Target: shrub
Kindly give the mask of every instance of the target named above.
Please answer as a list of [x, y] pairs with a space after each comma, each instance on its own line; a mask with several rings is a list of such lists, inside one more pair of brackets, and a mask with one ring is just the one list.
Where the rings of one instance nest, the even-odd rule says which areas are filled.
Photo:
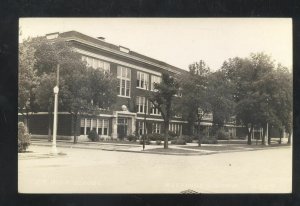
[[171, 131], [168, 132], [169, 136], [169, 140], [173, 140], [178, 136], [175, 132]]
[[180, 139], [184, 139], [186, 142], [187, 143], [192, 143], [193, 139], [193, 137], [188, 135], [184, 135], [180, 136]]
[[163, 140], [164, 137], [160, 134], [154, 133], [150, 134], [147, 134], [147, 139], [149, 139], [151, 141]]
[[222, 140], [229, 140], [229, 133], [224, 131], [224, 130], [221, 129], [216, 132], [217, 139]]
[[218, 144], [218, 142], [217, 138], [213, 137], [214, 138], [203, 138], [201, 142], [203, 144]]
[[[145, 145], [150, 145], [150, 140], [146, 139], [145, 140]], [[143, 145], [143, 139], [141, 139], [140, 142], [141, 145]]]
[[131, 135], [127, 136], [128, 141], [130, 141], [135, 142], [137, 139], [138, 138], [134, 135]]
[[186, 143], [186, 141], [184, 139], [181, 138], [177, 139], [171, 140], [171, 144], [180, 145], [185, 145]]
[[24, 124], [23, 122], [19, 122], [18, 125], [18, 152], [25, 152], [30, 144], [30, 135], [27, 130], [27, 129]]
[[91, 141], [96, 142], [94, 141], [99, 141], [99, 135], [95, 132], [97, 131], [93, 130], [89, 132], [88, 137]]
[[104, 141], [105, 139], [106, 138], [102, 137], [98, 139], [101, 141]]
[[161, 145], [161, 140], [156, 140], [156, 145]]

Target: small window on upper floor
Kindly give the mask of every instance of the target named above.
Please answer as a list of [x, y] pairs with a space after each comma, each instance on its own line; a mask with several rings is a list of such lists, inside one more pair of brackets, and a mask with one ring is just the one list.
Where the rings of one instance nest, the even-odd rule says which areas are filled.
[[153, 75], [151, 77], [151, 89], [152, 91], [156, 91], [155, 86], [155, 84], [160, 84], [161, 82], [161, 77]]
[[82, 61], [86, 62], [86, 63], [88, 67], [93, 67], [95, 69], [100, 69], [104, 71], [105, 72], [109, 73], [110, 71], [110, 63], [103, 61], [99, 59], [94, 58], [86, 56], [82, 56]]
[[137, 88], [146, 89], [148, 90], [149, 86], [149, 76], [148, 74], [143, 72], [137, 71]]

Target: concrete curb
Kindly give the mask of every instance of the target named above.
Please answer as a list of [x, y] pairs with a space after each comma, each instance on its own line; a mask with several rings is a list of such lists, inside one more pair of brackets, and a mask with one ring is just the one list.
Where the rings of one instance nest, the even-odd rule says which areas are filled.
[[[73, 144], [71, 145], [57, 145], [57, 147], [66, 148], [88, 149], [100, 150], [107, 151], [128, 152], [135, 153], [152, 154], [167, 155], [171, 155], [190, 156], [211, 155], [212, 154], [227, 153], [240, 152], [251, 151], [264, 150], [268, 149], [289, 148], [290, 146], [271, 147], [257, 148], [253, 148], [245, 150], [241, 149], [235, 150], [224, 150], [220, 151], [204, 152], [199, 151], [199, 153], [195, 148], [195, 153], [180, 153], [172, 152], [168, 153], [151, 151], [151, 149], [138, 151], [134, 150], [122, 149], [116, 149], [100, 148], [98, 144], [94, 146], [89, 144], [88, 146], [79, 145], [75, 145]], [[53, 145], [49, 144], [33, 142], [32, 145], [43, 146], [51, 147]], [[118, 145], [119, 146], [128, 146], [126, 145]], [[112, 145], [117, 146], [117, 145], [111, 144], [109, 145]], [[184, 149], [182, 148], [182, 150], [186, 150]]]

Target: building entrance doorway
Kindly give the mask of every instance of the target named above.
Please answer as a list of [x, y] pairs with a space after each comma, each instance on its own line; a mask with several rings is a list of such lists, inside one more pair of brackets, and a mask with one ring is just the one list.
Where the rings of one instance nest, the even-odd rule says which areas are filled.
[[118, 121], [117, 129], [118, 137], [118, 138], [123, 139], [127, 136], [128, 128], [128, 118], [120, 118], [119, 116]]

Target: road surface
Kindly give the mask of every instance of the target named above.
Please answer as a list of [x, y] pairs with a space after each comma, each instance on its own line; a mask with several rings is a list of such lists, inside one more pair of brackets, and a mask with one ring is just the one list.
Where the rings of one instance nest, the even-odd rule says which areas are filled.
[[[274, 149], [214, 154], [209, 155], [189, 156], [165, 155], [126, 152], [106, 151], [91, 149], [60, 148], [58, 150], [68, 154], [64, 156], [52, 157], [37, 156], [33, 158], [23, 158], [19, 160], [19, 192], [24, 193], [178, 193], [189, 189], [201, 193], [290, 193], [292, 182], [292, 151], [291, 147], [281, 147]], [[48, 153], [51, 148], [40, 146], [32, 146], [28, 149], [37, 153]]]

